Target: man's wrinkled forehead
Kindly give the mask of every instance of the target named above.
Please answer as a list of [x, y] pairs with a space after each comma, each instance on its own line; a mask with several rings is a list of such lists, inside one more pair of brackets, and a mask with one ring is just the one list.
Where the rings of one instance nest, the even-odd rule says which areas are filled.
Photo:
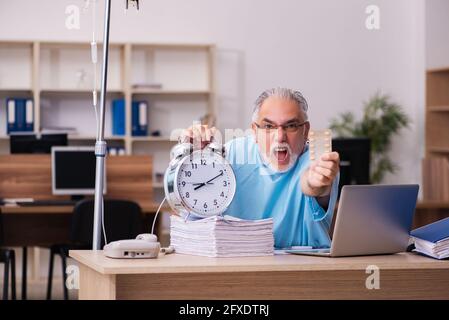
[[270, 123], [283, 124], [291, 122], [301, 122], [305, 121], [305, 117], [304, 113], [301, 108], [296, 101], [288, 99], [276, 97], [270, 97], [261, 105], [259, 113], [259, 121], [265, 120]]

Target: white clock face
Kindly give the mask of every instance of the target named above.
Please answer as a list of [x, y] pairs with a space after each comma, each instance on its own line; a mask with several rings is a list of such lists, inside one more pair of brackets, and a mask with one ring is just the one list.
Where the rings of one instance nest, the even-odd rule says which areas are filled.
[[179, 168], [176, 184], [179, 196], [186, 207], [193, 213], [202, 216], [211, 216], [224, 212], [231, 202], [235, 192], [235, 177], [231, 166], [221, 157], [215, 153], [196, 151], [190, 156], [185, 158]]

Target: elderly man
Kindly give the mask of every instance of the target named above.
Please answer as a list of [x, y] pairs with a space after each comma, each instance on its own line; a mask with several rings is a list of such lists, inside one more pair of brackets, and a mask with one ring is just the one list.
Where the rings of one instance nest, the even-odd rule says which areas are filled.
[[[329, 231], [338, 190], [339, 156], [336, 152], [326, 154], [316, 161], [310, 163], [307, 141], [310, 127], [307, 116], [308, 104], [300, 92], [284, 88], [275, 88], [264, 91], [256, 100], [252, 122], [252, 134], [231, 140], [225, 145], [227, 158], [233, 167], [237, 183], [235, 196], [226, 213], [244, 219], [259, 219], [273, 217], [274, 224], [275, 247], [280, 248], [296, 246], [330, 247]], [[185, 137], [202, 140], [202, 146], [206, 145], [216, 130], [205, 126], [194, 126], [185, 131]]]

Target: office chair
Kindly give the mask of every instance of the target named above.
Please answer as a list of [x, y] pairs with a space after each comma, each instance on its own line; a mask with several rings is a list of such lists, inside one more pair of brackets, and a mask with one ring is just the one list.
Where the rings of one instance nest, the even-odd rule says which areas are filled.
[[[47, 289], [47, 300], [51, 300], [54, 256], [59, 255], [62, 261], [63, 289], [64, 299], [68, 301], [68, 290], [66, 286], [66, 282], [67, 278], [66, 273], [67, 258], [70, 250], [87, 250], [92, 249], [93, 229], [94, 201], [93, 198], [79, 201], [74, 207], [71, 225], [70, 236], [70, 243], [66, 244], [56, 244], [51, 246]], [[107, 240], [108, 242], [125, 239], [132, 239], [142, 232], [142, 212], [140, 206], [135, 202], [124, 200], [104, 200], [104, 222]], [[102, 234], [102, 248], [104, 245], [104, 238]]]
[[[4, 268], [3, 287], [3, 300], [7, 300], [9, 295], [8, 289], [9, 285], [9, 269], [11, 269], [11, 296], [12, 300], [16, 300], [16, 288], [15, 265], [15, 253], [13, 249], [8, 249], [0, 248], [0, 262], [5, 264]], [[0, 215], [0, 244], [3, 243], [3, 222], [1, 212]]]

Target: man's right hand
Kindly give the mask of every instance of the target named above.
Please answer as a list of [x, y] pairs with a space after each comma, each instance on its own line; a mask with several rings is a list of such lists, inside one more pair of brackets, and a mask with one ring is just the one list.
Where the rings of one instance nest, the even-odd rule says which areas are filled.
[[216, 127], [208, 127], [207, 125], [203, 125], [197, 124], [190, 127], [183, 131], [180, 137], [179, 141], [183, 143], [190, 142], [196, 147], [201, 146], [201, 150], [208, 145], [212, 141], [214, 136], [216, 132]]

